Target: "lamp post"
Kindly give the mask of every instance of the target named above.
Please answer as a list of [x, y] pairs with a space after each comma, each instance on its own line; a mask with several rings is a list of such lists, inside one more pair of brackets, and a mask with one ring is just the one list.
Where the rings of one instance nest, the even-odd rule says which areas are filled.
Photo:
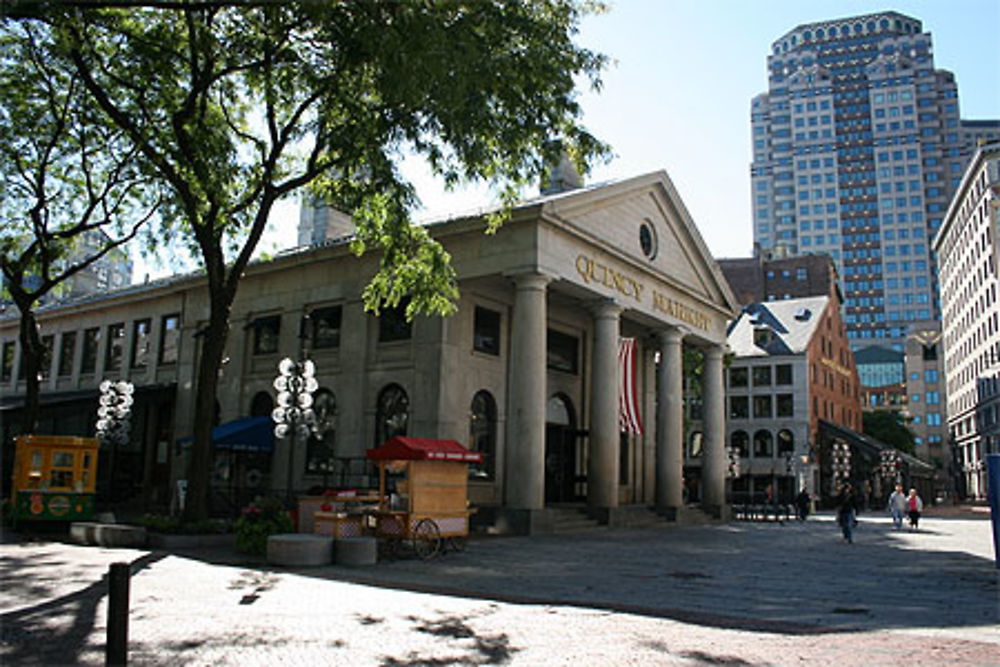
[[[134, 385], [130, 382], [124, 381], [113, 382], [106, 379], [99, 384], [100, 396], [97, 412], [96, 433], [100, 443], [112, 449], [109, 457], [110, 463], [108, 475], [109, 486], [113, 487], [115, 461], [118, 447], [128, 442], [130, 429], [130, 415], [133, 402]], [[113, 494], [113, 488], [109, 490]]]
[[891, 480], [897, 484], [901, 482], [902, 460], [899, 452], [893, 449], [885, 449], [880, 452], [879, 474], [885, 480]]
[[727, 467], [727, 480], [729, 483], [729, 489], [730, 503], [734, 501], [732, 486], [735, 479], [739, 478], [740, 474], [740, 448], [727, 445], [726, 450], [728, 464]]
[[832, 446], [832, 465], [834, 488], [834, 492], [838, 493], [842, 485], [848, 481], [850, 477], [851, 465], [851, 451], [849, 445], [843, 442], [834, 442]]
[[272, 384], [277, 393], [277, 406], [272, 412], [272, 418], [275, 423], [274, 432], [275, 437], [288, 440], [288, 458], [286, 496], [291, 505], [294, 501], [293, 493], [294, 455], [298, 441], [308, 438], [315, 420], [315, 415], [312, 409], [313, 401], [313, 394], [319, 386], [315, 376], [315, 364], [309, 359], [297, 362], [286, 356], [278, 365], [279, 374]]

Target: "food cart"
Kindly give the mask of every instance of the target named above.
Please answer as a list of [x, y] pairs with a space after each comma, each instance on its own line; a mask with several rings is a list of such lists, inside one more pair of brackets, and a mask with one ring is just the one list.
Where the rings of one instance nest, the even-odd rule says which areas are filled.
[[456, 441], [395, 436], [379, 447], [367, 451], [367, 458], [379, 462], [379, 506], [370, 513], [375, 535], [391, 552], [408, 541], [418, 556], [425, 559], [433, 557], [447, 547], [461, 551], [469, 531], [469, 517], [474, 511], [469, 508], [467, 496], [468, 463], [481, 461], [482, 454], [467, 449]]
[[92, 518], [94, 512], [98, 449], [98, 439], [66, 436], [47, 436], [30, 435], [17, 437], [12, 485], [12, 520], [74, 521]]

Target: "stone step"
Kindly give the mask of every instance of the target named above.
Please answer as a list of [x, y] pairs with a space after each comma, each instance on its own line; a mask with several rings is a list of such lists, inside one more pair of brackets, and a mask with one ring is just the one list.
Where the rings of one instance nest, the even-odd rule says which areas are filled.
[[558, 533], [567, 533], [590, 532], [605, 529], [597, 520], [590, 517], [584, 509], [572, 508], [557, 508], [549, 510], [552, 514], [553, 532]]

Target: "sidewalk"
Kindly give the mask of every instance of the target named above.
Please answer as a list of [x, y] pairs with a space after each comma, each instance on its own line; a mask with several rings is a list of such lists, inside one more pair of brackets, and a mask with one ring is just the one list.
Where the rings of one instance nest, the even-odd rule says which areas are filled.
[[0, 595], [0, 658], [4, 664], [102, 664], [106, 602], [99, 579], [111, 561], [135, 560], [130, 627], [132, 664], [356, 664], [360, 665], [515, 664], [801, 664], [894, 664], [904, 657], [909, 664], [991, 665], [1000, 650], [998, 572], [994, 567], [989, 521], [978, 517], [928, 517], [918, 533], [894, 532], [887, 518], [862, 516], [854, 546], [841, 543], [831, 516], [821, 515], [805, 523], [727, 525], [607, 531], [578, 535], [474, 540], [464, 554], [449, 553], [432, 561], [403, 560], [360, 569], [329, 567], [292, 571], [255, 566], [228, 550], [166, 554], [42, 543], [0, 546], [3, 583]]

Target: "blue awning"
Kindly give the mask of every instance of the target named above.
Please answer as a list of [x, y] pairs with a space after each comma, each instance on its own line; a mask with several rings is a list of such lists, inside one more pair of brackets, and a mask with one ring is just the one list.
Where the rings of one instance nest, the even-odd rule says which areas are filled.
[[[273, 423], [271, 418], [267, 416], [261, 417], [244, 417], [225, 423], [212, 429], [213, 449], [236, 452], [255, 452], [272, 453], [274, 449]], [[179, 444], [190, 446], [194, 436], [188, 436], [178, 440]]]

